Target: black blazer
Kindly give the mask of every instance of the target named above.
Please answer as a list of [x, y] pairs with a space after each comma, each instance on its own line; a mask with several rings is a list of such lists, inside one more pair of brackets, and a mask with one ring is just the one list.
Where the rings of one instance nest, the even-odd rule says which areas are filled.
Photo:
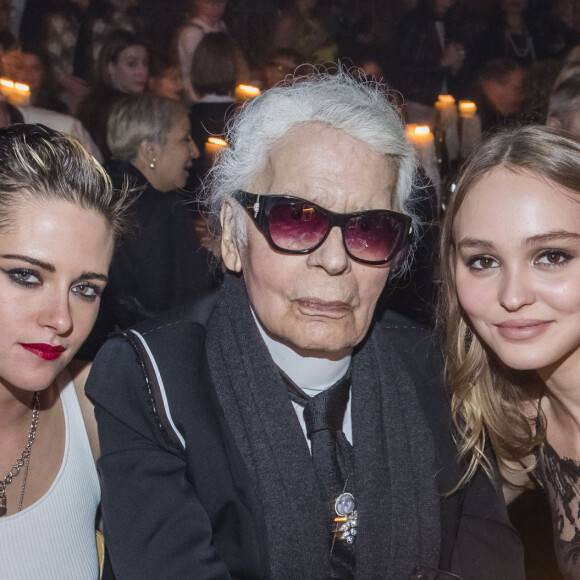
[[[228, 428], [213, 387], [206, 358], [204, 323], [212, 310], [212, 296], [193, 308], [186, 307], [138, 327], [154, 355], [162, 378], [173, 423], [169, 422], [165, 411], [166, 405], [153, 377], [155, 370], [141, 355], [130, 332], [109, 340], [97, 356], [87, 384], [87, 394], [95, 401], [102, 455], [97, 464], [101, 475], [105, 535], [116, 578], [269, 579], [269, 569], [264, 522], [259, 501], [239, 451]], [[445, 498], [444, 493], [453, 487], [459, 475], [454, 444], [450, 434], [447, 402], [434, 356], [425, 351], [425, 330], [395, 314], [380, 323], [417, 386], [421, 405], [432, 432], [438, 466], [437, 482], [441, 493], [441, 565], [460, 572], [465, 580], [524, 580], [523, 555], [518, 536], [509, 523], [501, 494], [483, 475], [478, 475], [464, 491]]]
[[112, 161], [106, 166], [115, 189], [123, 189], [126, 181], [134, 192], [135, 200], [131, 206], [132, 232], [121, 239], [115, 250], [109, 272], [109, 282], [103, 294], [97, 320], [91, 333], [77, 357], [91, 361], [110, 333], [117, 327], [126, 328], [141, 321], [195, 300], [217, 287], [217, 278], [213, 271], [214, 260], [210, 253], [200, 245], [194, 226], [194, 215], [191, 204], [176, 191], [164, 192], [156, 190], [134, 166], [126, 162]]

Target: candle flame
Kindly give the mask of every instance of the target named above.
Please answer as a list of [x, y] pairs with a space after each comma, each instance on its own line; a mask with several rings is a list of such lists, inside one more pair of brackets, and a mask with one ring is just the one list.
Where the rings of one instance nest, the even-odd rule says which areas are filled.
[[247, 100], [252, 99], [256, 97], [261, 94], [261, 90], [258, 87], [250, 85], [241, 84], [236, 87], [235, 92], [236, 98], [240, 100]]
[[438, 96], [438, 101], [442, 103], [449, 104], [453, 104], [455, 103], [455, 99], [452, 95], [446, 94], [442, 94]]
[[23, 92], [30, 92], [29, 86], [23, 83], [15, 82], [9, 79], [4, 78], [0, 78], [0, 86], [8, 88], [17, 90]]
[[477, 108], [474, 102], [470, 101], [460, 101], [459, 103], [459, 107], [460, 111], [469, 111], [476, 112]]
[[212, 143], [212, 144], [224, 147], [227, 147], [228, 145], [226, 141], [222, 139], [214, 137], [209, 137], [207, 141], [208, 143]]
[[430, 127], [426, 125], [419, 125], [414, 128], [414, 130], [415, 134], [422, 135], [426, 135], [430, 133]]
[[251, 94], [258, 95], [260, 94], [260, 89], [257, 87], [249, 85], [240, 84], [238, 87], [239, 89]]

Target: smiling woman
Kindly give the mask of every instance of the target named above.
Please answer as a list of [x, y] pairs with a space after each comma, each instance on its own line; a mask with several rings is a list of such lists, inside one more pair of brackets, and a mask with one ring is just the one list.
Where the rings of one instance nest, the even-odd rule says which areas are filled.
[[114, 194], [109, 180], [97, 162], [85, 152], [77, 141], [38, 125], [14, 125], [0, 131], [0, 351], [0, 535], [0, 561], [23, 578], [98, 578], [95, 538], [95, 517], [100, 495], [94, 459], [99, 453], [91, 407], [82, 390], [88, 369], [70, 362], [87, 336], [96, 318], [100, 297], [108, 279], [108, 270], [115, 238], [125, 230], [126, 194]]
[[208, 252], [201, 247], [194, 227], [193, 212], [186, 204], [187, 197], [180, 190], [185, 184], [193, 159], [200, 155], [191, 138], [188, 110], [182, 103], [167, 98], [144, 94], [125, 97], [114, 106], [108, 125], [108, 142], [113, 158], [106, 166], [115, 187], [121, 188], [128, 182], [135, 201], [130, 211], [137, 226], [135, 233], [123, 239], [114, 255], [110, 272], [110, 283], [104, 296], [101, 310], [94, 330], [81, 355], [91, 360], [110, 332], [117, 326], [124, 328], [201, 296], [216, 285], [210, 269], [211, 260]]
[[546, 490], [552, 510], [556, 548], [560, 569], [566, 578], [579, 578], [580, 524], [578, 517], [580, 501], [580, 403], [578, 384], [580, 370], [580, 140], [544, 127], [525, 127], [496, 135], [480, 146], [469, 160], [448, 208], [442, 238], [442, 264], [445, 285], [441, 315], [447, 323], [448, 365], [455, 420], [461, 434], [460, 450], [470, 465], [464, 480], [468, 480], [481, 468], [490, 468], [481, 454], [489, 438], [502, 462], [510, 496], [518, 491], [518, 486], [538, 484]]

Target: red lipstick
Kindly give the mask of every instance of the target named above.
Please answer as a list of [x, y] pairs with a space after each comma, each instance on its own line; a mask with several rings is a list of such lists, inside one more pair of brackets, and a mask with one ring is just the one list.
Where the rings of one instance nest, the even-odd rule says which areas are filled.
[[40, 343], [20, 343], [21, 346], [28, 351], [45, 360], [50, 361], [58, 359], [61, 355], [66, 349], [65, 347], [61, 346], [53, 346], [48, 344]]

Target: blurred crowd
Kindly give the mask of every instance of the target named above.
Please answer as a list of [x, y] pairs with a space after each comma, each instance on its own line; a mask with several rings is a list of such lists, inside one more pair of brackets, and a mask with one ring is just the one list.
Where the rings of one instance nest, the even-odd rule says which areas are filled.
[[[83, 138], [104, 161], [111, 157], [106, 135], [107, 118], [114, 103], [125, 95], [147, 92], [186, 102], [191, 108], [192, 136], [203, 157], [207, 134], [218, 135], [236, 104], [235, 86], [242, 82], [268, 89], [303, 64], [320, 64], [340, 61], [361, 67], [367, 75], [382, 79], [399, 92], [411, 113], [422, 106], [431, 107], [441, 92], [476, 101], [484, 130], [514, 121], [546, 122], [549, 96], [564, 61], [576, 61], [574, 49], [580, 42], [575, 0], [409, 0], [396, 2], [305, 0], [254, 1], [226, 0], [0, 0], [0, 75], [30, 85], [29, 106], [75, 117], [90, 135]], [[194, 164], [197, 175], [207, 169], [208, 159]], [[195, 174], [187, 182], [192, 188], [197, 184]]]
[[[211, 233], [194, 202], [195, 195], [219, 148], [227, 144], [209, 138], [223, 138], [229, 118], [252, 91], [267, 90], [296, 72], [311, 73], [311, 67], [340, 62], [344, 68], [358, 67], [357, 74], [385, 82], [409, 122], [429, 122], [433, 128], [437, 95], [448, 94], [475, 102], [482, 132], [514, 123], [545, 123], [579, 133], [580, 83], [580, 2], [571, 0], [398, 0], [389, 2], [342, 0], [283, 0], [246, 2], [241, 0], [0, 0], [0, 77], [29, 85], [29, 98], [15, 104], [8, 94], [0, 106], [0, 123], [33, 122], [74, 134], [106, 167], [117, 184], [128, 182], [142, 193], [138, 206], [139, 240], [122, 244], [113, 261], [111, 281], [86, 357], [90, 357], [114, 325], [126, 326], [182, 303], [219, 283], [219, 274], [213, 274]], [[383, 298], [385, 304], [430, 324], [434, 292], [433, 251], [437, 232], [425, 230], [412, 278]], [[440, 200], [418, 199], [426, 223], [435, 223], [441, 208]], [[165, 283], [150, 274], [165, 270]]]

